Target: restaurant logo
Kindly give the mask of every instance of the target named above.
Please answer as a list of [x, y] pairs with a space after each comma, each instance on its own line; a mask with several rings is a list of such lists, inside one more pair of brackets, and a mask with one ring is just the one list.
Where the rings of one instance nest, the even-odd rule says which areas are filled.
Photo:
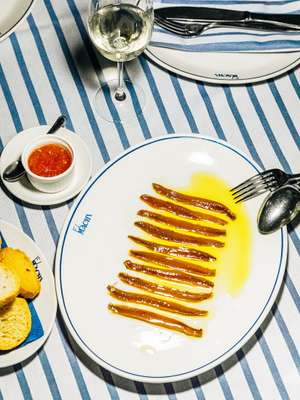
[[40, 282], [43, 278], [39, 269], [39, 264], [43, 263], [42, 262], [41, 258], [38, 256], [36, 256], [32, 261], [32, 263], [35, 269], [37, 276]]
[[92, 214], [86, 214], [83, 220], [80, 224], [76, 224], [74, 225], [72, 230], [77, 233], [81, 235], [85, 235], [84, 234], [88, 226], [92, 219]]
[[239, 79], [239, 78], [238, 74], [234, 73], [216, 73], [214, 74], [217, 78], [226, 79], [230, 79], [232, 80]]

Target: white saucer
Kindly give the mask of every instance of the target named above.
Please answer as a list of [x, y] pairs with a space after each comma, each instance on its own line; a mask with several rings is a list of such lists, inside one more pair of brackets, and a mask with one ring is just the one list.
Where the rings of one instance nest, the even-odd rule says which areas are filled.
[[92, 159], [88, 148], [81, 138], [73, 132], [64, 128], [60, 129], [57, 134], [71, 142], [77, 155], [73, 180], [71, 182], [68, 188], [60, 192], [52, 194], [44, 193], [37, 190], [30, 184], [26, 176], [14, 183], [5, 181], [2, 176], [5, 169], [10, 163], [19, 158], [22, 151], [27, 144], [36, 137], [47, 132], [48, 126], [38, 126], [18, 133], [5, 147], [1, 155], [0, 164], [0, 175], [4, 184], [9, 191], [18, 198], [28, 203], [38, 205], [53, 205], [61, 203], [70, 199], [77, 195], [87, 183], [91, 175], [92, 167]]

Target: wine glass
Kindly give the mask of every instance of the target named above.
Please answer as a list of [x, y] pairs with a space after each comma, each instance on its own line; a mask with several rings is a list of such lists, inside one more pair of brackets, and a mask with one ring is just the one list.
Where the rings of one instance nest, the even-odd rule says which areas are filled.
[[[117, 62], [118, 79], [111, 80], [101, 85], [96, 94], [95, 99], [96, 110], [102, 118], [108, 121], [121, 122], [133, 118], [138, 112], [142, 112], [145, 105], [145, 96], [142, 88], [136, 84], [126, 80], [124, 85], [123, 72], [125, 62], [135, 58], [142, 53], [149, 42], [152, 34], [153, 22], [153, 0], [90, 0], [88, 20], [88, 30], [90, 38], [97, 49], [105, 58]], [[134, 110], [129, 96], [129, 92], [134, 90], [140, 102], [140, 108]], [[104, 100], [110, 95], [117, 113], [111, 114], [104, 105]]]

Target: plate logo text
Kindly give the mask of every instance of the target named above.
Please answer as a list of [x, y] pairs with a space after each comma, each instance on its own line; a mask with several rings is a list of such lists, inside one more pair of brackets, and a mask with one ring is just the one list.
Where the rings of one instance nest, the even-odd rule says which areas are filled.
[[86, 214], [84, 217], [84, 218], [80, 224], [76, 224], [74, 225], [72, 230], [77, 233], [81, 235], [85, 235], [84, 234], [88, 226], [92, 219], [92, 214]]

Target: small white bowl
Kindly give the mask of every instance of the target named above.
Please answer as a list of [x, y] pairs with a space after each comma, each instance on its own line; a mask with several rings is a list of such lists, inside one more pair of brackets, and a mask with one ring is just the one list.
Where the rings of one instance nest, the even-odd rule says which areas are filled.
[[[56, 193], [61, 191], [65, 189], [69, 184], [73, 176], [74, 172], [75, 159], [76, 157], [73, 146], [70, 143], [70, 142], [56, 135], [50, 134], [52, 135], [44, 135], [40, 136], [26, 146], [23, 151], [21, 157], [22, 162], [26, 172], [28, 178], [32, 185], [38, 190], [42, 192], [49, 193]], [[29, 157], [34, 150], [46, 144], [57, 144], [61, 145], [65, 147], [70, 151], [72, 156], [72, 160], [71, 164], [67, 170], [60, 174], [56, 176], [50, 177], [45, 177], [38, 175], [34, 173], [29, 169], [28, 162]]]

